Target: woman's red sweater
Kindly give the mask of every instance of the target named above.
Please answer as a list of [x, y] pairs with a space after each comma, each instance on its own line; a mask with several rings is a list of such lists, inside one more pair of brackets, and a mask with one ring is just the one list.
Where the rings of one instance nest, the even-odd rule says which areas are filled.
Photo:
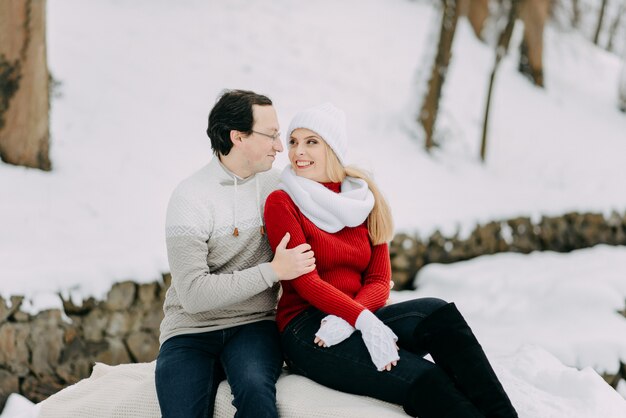
[[[322, 230], [306, 218], [285, 191], [277, 190], [270, 194], [266, 200], [264, 212], [266, 227], [270, 244], [274, 252], [285, 233], [290, 232], [290, 239], [287, 248], [292, 248], [307, 242], [315, 253], [316, 269], [293, 280], [281, 282], [283, 292], [278, 304], [276, 320], [281, 333], [289, 322], [302, 311], [312, 306], [328, 314], [339, 316], [354, 326], [358, 316], [365, 308], [373, 312], [384, 306], [389, 296], [391, 272], [388, 248], [387, 243], [372, 246], [368, 234], [366, 223], [353, 227], [346, 227], [335, 233], [329, 233]], [[328, 188], [336, 192], [340, 191], [341, 183], [322, 183]]]

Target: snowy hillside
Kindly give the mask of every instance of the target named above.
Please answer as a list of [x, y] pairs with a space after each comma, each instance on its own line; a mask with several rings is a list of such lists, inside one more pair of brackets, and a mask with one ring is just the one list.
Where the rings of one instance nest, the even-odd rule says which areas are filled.
[[[128, 279], [152, 282], [168, 271], [163, 226], [168, 195], [180, 180], [211, 159], [205, 118], [222, 88], [254, 89], [273, 98], [282, 127], [300, 108], [330, 100], [348, 113], [350, 144], [347, 160], [372, 171], [393, 208], [398, 231], [417, 232], [424, 237], [437, 228], [445, 232], [468, 231], [475, 223], [520, 216], [558, 215], [572, 210], [623, 213], [626, 209], [626, 115], [616, 110], [619, 58], [597, 49], [575, 33], [560, 33], [549, 26], [545, 35], [545, 89], [534, 88], [518, 73], [515, 49], [503, 62], [496, 81], [489, 129], [489, 144], [486, 165], [477, 160], [487, 84], [493, 61], [493, 50], [475, 39], [466, 20], [460, 19], [454, 41], [453, 59], [444, 88], [437, 136], [442, 146], [428, 155], [414, 132], [419, 73], [427, 72], [440, 13], [423, 0], [48, 1], [48, 64], [54, 78], [61, 83], [51, 104], [51, 156], [54, 170], [50, 174], [0, 163], [0, 295], [26, 294], [30, 310], [61, 306], [57, 292], [102, 297], [113, 282]], [[493, 352], [509, 355], [526, 343], [539, 344], [569, 366], [613, 369], [619, 358], [626, 363], [626, 340], [605, 336], [620, 332], [623, 335], [625, 319], [617, 315], [607, 323], [602, 321], [622, 307], [626, 297], [625, 248], [576, 254], [562, 262], [553, 262], [550, 273], [525, 282], [517, 276], [507, 280], [507, 269], [540, 273], [545, 259], [532, 255], [501, 261], [481, 261], [477, 270], [466, 264], [457, 269], [466, 269], [481, 284], [474, 287], [458, 278], [466, 275], [466, 270], [454, 270], [458, 267], [432, 266], [423, 272], [427, 285], [419, 292], [460, 299]], [[562, 341], [557, 334], [571, 311], [604, 324], [597, 335], [590, 332], [577, 343], [575, 328]], [[587, 262], [613, 266], [597, 270], [603, 277], [594, 294], [589, 277], [575, 276], [581, 288], [572, 290], [564, 275]], [[514, 329], [491, 328], [492, 308]], [[572, 291], [557, 297], [558, 307], [551, 311], [548, 295], [560, 288]], [[591, 350], [590, 344], [607, 343], [606, 351]], [[288, 162], [284, 154], [277, 159], [277, 169]], [[500, 330], [511, 338], [497, 341]], [[416, 293], [394, 295], [399, 298], [415, 297]], [[503, 297], [495, 308], [487, 302]], [[535, 311], [535, 296], [544, 300]], [[551, 317], [538, 329], [532, 325]]]

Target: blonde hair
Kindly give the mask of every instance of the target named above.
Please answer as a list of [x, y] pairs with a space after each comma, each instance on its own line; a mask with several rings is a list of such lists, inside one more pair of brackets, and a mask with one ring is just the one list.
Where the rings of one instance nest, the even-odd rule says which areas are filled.
[[348, 176], [365, 180], [370, 190], [373, 194], [375, 202], [374, 206], [367, 219], [367, 224], [369, 237], [373, 245], [381, 244], [390, 241], [393, 237], [393, 221], [390, 208], [382, 194], [370, 176], [364, 171], [352, 166], [343, 166], [330, 146], [324, 141], [326, 148], [326, 173], [331, 182], [341, 182]]

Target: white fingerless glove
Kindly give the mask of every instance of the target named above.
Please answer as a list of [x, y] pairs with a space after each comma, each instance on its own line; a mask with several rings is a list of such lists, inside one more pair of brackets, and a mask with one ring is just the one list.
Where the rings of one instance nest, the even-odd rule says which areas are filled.
[[315, 335], [323, 341], [327, 347], [338, 344], [348, 338], [355, 330], [348, 322], [341, 318], [334, 315], [327, 315], [321, 322], [321, 327]]
[[391, 329], [387, 326], [369, 310], [364, 310], [358, 317], [355, 324], [356, 328], [361, 331], [363, 340], [369, 352], [371, 358], [378, 371], [382, 371], [387, 364], [399, 360], [398, 351], [396, 347], [396, 342], [398, 339]]

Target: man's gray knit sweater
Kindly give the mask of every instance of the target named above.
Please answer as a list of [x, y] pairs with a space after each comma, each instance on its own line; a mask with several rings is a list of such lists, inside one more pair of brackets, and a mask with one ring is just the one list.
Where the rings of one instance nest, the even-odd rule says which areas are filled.
[[[279, 286], [277, 277], [269, 262], [273, 256], [265, 234], [261, 234], [263, 208], [266, 197], [277, 187], [279, 174], [272, 170], [242, 179], [229, 172], [215, 156], [211, 162], [178, 185], [170, 198], [166, 218], [166, 240], [172, 283], [166, 295], [164, 306], [165, 316], [160, 327], [160, 343], [175, 335], [211, 331], [268, 319], [274, 319], [276, 302]], [[238, 231], [238, 237], [233, 234], [235, 227]]]

